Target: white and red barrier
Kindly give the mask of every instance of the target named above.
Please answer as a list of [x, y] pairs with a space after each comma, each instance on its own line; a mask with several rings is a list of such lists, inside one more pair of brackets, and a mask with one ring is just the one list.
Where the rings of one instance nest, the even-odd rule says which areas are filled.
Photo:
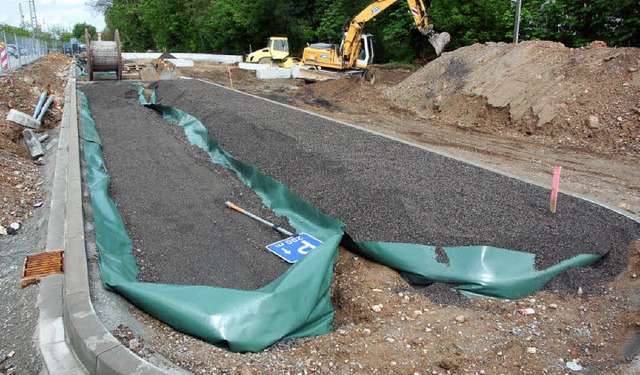
[[3, 70], [8, 70], [9, 68], [9, 64], [8, 57], [6, 51], [5, 45], [4, 43], [0, 43], [0, 69]]

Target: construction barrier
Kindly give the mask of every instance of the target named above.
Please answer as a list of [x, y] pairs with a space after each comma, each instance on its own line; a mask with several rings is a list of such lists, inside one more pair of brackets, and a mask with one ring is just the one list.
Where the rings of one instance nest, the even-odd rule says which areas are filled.
[[147, 103], [143, 88], [138, 88], [142, 104], [163, 114], [165, 119], [181, 127], [190, 143], [203, 149], [213, 162], [229, 169], [261, 198], [264, 204], [277, 215], [287, 217], [291, 226], [298, 232], [308, 233], [322, 241], [321, 245], [305, 256], [269, 285], [254, 291], [237, 290], [214, 287], [144, 283], [137, 280], [138, 269], [132, 251], [132, 244], [119, 213], [108, 194], [109, 181], [101, 151], [101, 141], [91, 117], [86, 97], [81, 92], [84, 154], [92, 201], [101, 275], [105, 287], [121, 294], [137, 306], [180, 331], [234, 351], [259, 351], [282, 339], [320, 335], [330, 332], [334, 314], [330, 293], [330, 287], [339, 244], [346, 245], [367, 258], [398, 270], [406, 280], [414, 284], [424, 285], [440, 282], [457, 285], [457, 289], [469, 296], [479, 295], [512, 299], [524, 297], [543, 287], [553, 276], [571, 267], [585, 267], [600, 259], [600, 255], [582, 254], [544, 270], [535, 270], [534, 254], [484, 246], [444, 247], [444, 251], [449, 259], [449, 264], [438, 263], [435, 246], [405, 243], [360, 242], [354, 243], [344, 235], [345, 223], [321, 212], [278, 181], [264, 175], [257, 169], [236, 159], [222, 148], [216, 140], [210, 137], [204, 125], [194, 117], [180, 110], [155, 103], [155, 91]]
[[9, 70], [9, 65], [8, 58], [4, 42], [0, 42], [0, 69], [3, 70]]

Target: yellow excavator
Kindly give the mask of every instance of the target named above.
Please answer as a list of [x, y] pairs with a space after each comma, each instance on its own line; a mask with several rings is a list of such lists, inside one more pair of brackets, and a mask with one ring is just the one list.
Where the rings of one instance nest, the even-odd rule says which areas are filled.
[[[378, 15], [399, 0], [376, 0], [349, 21], [344, 34], [341, 45], [327, 44], [320, 43], [312, 44], [304, 49], [301, 64], [303, 68], [319, 69], [326, 68], [337, 71], [363, 75], [370, 68], [374, 56], [372, 35], [363, 33], [365, 23]], [[422, 0], [407, 0], [411, 14], [418, 29], [422, 34], [429, 37], [429, 41], [434, 48], [437, 55], [440, 55], [450, 40], [450, 35], [446, 32], [437, 34], [429, 23], [426, 13], [426, 8]], [[300, 69], [299, 78], [314, 80], [323, 80], [313, 78], [318, 74], [314, 74], [307, 69]]]

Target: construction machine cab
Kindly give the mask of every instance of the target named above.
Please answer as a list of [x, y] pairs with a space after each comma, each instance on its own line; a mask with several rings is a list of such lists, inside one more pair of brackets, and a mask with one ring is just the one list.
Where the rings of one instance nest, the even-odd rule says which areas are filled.
[[272, 66], [276, 65], [279, 62], [286, 59], [289, 55], [289, 46], [287, 37], [270, 37], [267, 43], [267, 47], [260, 49], [249, 54], [245, 60], [247, 62], [266, 64]]

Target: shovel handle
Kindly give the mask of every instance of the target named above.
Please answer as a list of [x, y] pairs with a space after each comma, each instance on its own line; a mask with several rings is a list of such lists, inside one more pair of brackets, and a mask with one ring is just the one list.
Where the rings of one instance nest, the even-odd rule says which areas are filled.
[[253, 219], [273, 228], [275, 230], [286, 236], [293, 236], [293, 234], [285, 229], [280, 227], [279, 226], [264, 219], [245, 210], [229, 201], [228, 200], [225, 204], [227, 207], [252, 218]]

